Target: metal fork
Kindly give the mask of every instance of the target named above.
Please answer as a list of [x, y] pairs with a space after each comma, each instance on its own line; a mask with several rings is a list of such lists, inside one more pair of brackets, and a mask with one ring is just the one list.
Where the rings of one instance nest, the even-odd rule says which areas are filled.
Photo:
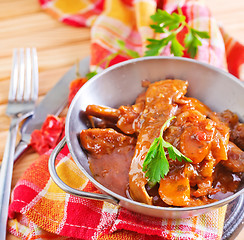
[[35, 106], [35, 103], [38, 97], [38, 72], [37, 53], [35, 48], [30, 49], [30, 48], [25, 49], [21, 48], [22, 49], [14, 49], [13, 56], [13, 61], [10, 84], [7, 109], [6, 110], [6, 114], [11, 118], [11, 122], [8, 134], [7, 140], [3, 157], [1, 170], [0, 175], [0, 238], [1, 240], [6, 238], [6, 230], [8, 214], [8, 209], [10, 196], [13, 167], [14, 153], [16, 141], [17, 132], [18, 128], [20, 122], [32, 114]]

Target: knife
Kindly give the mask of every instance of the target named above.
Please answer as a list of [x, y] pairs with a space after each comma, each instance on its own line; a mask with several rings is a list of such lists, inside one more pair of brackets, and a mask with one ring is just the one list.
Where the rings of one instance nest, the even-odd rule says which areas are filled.
[[[17, 145], [15, 151], [14, 162], [28, 149], [31, 138], [31, 133], [36, 129], [40, 129], [48, 114], [57, 115], [64, 109], [68, 102], [69, 90], [69, 85], [71, 81], [77, 78], [76, 71], [77, 73], [77, 67], [75, 64], [56, 84], [46, 95], [43, 99], [36, 107], [32, 116], [29, 117], [23, 124], [20, 131], [21, 133], [21, 139]], [[87, 57], [79, 62], [79, 72], [81, 76], [85, 76], [89, 71], [89, 67], [90, 57]]]

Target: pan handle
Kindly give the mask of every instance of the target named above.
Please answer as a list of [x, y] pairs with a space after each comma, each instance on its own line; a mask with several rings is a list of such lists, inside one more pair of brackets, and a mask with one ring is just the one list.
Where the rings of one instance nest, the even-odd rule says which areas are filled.
[[86, 192], [79, 190], [73, 188], [69, 186], [61, 180], [56, 171], [55, 165], [55, 161], [57, 156], [61, 150], [62, 150], [66, 143], [66, 138], [64, 137], [59, 143], [56, 147], [52, 152], [50, 156], [48, 166], [50, 174], [54, 182], [64, 191], [72, 195], [85, 198], [96, 200], [104, 201], [117, 205], [119, 204], [119, 200], [109, 195], [101, 194]]

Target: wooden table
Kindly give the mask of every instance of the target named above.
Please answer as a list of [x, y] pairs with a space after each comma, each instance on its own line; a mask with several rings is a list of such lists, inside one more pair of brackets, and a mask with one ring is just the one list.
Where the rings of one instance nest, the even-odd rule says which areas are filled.
[[[39, 5], [38, 0], [1, 0], [0, 5], [0, 101], [0, 159], [2, 159], [9, 123], [9, 119], [5, 114], [9, 85], [9, 81], [11, 69], [12, 52], [13, 48], [34, 46], [37, 47], [39, 60], [40, 84], [39, 97], [41, 99], [47, 92], [60, 78], [77, 60], [89, 55], [90, 37], [90, 30], [87, 28], [75, 28], [60, 23], [42, 10]], [[240, 0], [231, 1], [225, 0], [207, 0], [206, 2], [215, 17], [225, 28], [229, 33], [236, 37], [239, 41], [243, 42], [244, 36], [244, 1]], [[26, 169], [36, 158], [38, 154], [29, 153], [20, 159], [14, 167], [12, 186], [13, 187]], [[240, 240], [244, 238], [244, 229], [236, 239]], [[9, 234], [7, 239], [12, 240], [17, 238]]]

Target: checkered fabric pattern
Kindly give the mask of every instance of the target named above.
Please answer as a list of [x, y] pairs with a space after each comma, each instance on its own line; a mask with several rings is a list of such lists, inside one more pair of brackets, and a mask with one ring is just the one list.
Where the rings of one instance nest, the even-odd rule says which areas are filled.
[[[221, 239], [226, 206], [197, 217], [193, 217], [186, 219], [163, 219], [146, 216], [132, 212], [106, 202], [84, 199], [70, 195], [61, 190], [53, 181], [50, 177], [48, 170], [48, 159], [51, 151], [43, 155], [35, 162], [30, 166], [16, 186], [12, 194], [12, 202], [10, 206], [9, 213], [11, 220], [9, 220], [9, 231], [15, 235], [25, 239], [62, 239], [61, 236], [65, 239], [90, 239], [165, 239]], [[64, 182], [74, 188], [85, 191], [99, 193], [99, 192], [88, 180], [76, 165], [69, 154], [66, 156], [67, 150], [65, 154], [59, 154], [56, 167], [58, 174]]]
[[[91, 70], [94, 70], [101, 61], [112, 53], [118, 52], [119, 47], [116, 41], [119, 39], [125, 41], [127, 48], [137, 51], [142, 57], [145, 51], [146, 39], [155, 36], [150, 26], [151, 23], [150, 16], [155, 13], [156, 8], [161, 8], [171, 13], [175, 11], [180, 6], [188, 22], [188, 24], [198, 30], [210, 32], [210, 39], [204, 39], [195, 58], [199, 60], [227, 70], [234, 75], [244, 81], [244, 46], [226, 33], [220, 27], [203, 1], [199, 0], [39, 0], [44, 10], [45, 10], [59, 20], [70, 25], [77, 26], [86, 26], [91, 27]], [[114, 58], [110, 63], [110, 65], [129, 59], [122, 54]], [[165, 56], [170, 56], [170, 50], [168, 45], [161, 54]], [[103, 69], [107, 63], [104, 62], [100, 67]], [[183, 57], [189, 57], [186, 53]]]

